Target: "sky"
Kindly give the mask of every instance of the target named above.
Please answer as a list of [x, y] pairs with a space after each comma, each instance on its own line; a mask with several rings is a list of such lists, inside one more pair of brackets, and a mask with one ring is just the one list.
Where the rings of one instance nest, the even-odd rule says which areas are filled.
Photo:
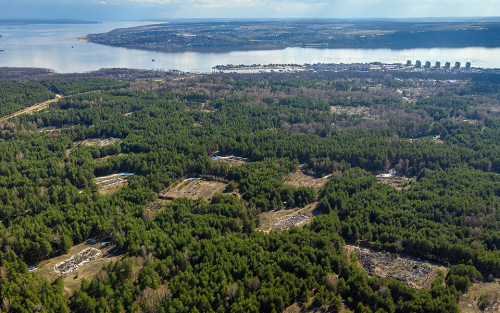
[[408, 18], [431, 17], [467, 17], [496, 16], [500, 15], [500, 0], [481, 0], [477, 1], [463, 0], [0, 0], [0, 19], [42, 18], [47, 19], [79, 19], [96, 21], [115, 20], [145, 20], [183, 18]]

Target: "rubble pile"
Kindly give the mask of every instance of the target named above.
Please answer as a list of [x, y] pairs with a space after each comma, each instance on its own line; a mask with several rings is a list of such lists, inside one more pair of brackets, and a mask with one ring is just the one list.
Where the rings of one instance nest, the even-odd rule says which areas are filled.
[[102, 255], [101, 251], [92, 247], [80, 251], [82, 252], [74, 255], [70, 258], [56, 264], [53, 269], [57, 274], [62, 275], [69, 273], [71, 273], [79, 267], [86, 263], [96, 259]]
[[432, 272], [432, 267], [427, 264], [427, 263], [411, 259], [388, 256], [380, 252], [376, 253], [362, 250], [362, 249], [357, 248], [353, 250], [357, 255], [359, 264], [366, 274], [372, 276], [381, 276], [380, 273], [385, 272], [385, 277], [394, 278], [404, 283], [410, 287], [420, 286], [427, 280]]
[[119, 184], [124, 182], [124, 180], [122, 178], [118, 177], [117, 178], [113, 178], [106, 180], [101, 181], [96, 183], [100, 189], [101, 189], [114, 185]]
[[281, 220], [277, 222], [273, 225], [273, 229], [281, 230], [286, 229], [287, 229], [293, 225], [298, 226], [308, 221], [309, 219], [306, 215], [300, 214], [296, 214], [298, 215], [293, 215], [287, 218], [288, 219]]

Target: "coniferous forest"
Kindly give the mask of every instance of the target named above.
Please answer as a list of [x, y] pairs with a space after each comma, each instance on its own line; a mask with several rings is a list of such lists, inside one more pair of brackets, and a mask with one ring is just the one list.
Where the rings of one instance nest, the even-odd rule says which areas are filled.
[[[331, 312], [459, 312], [458, 299], [473, 283], [500, 279], [500, 77], [482, 74], [448, 74], [332, 72], [304, 73], [214, 74], [126, 80], [74, 76], [0, 81], [0, 311], [10, 312], [282, 312], [291, 306]], [[438, 271], [428, 288], [415, 289], [393, 278], [368, 276], [359, 265], [356, 253], [344, 253], [346, 244], [428, 260], [446, 267], [446, 272]], [[76, 290], [66, 287], [62, 275], [53, 281], [28, 268], [68, 253], [72, 247], [93, 240], [109, 242], [121, 259], [104, 264], [92, 277], [82, 279]], [[227, 183], [226, 190], [210, 198], [161, 200], [159, 195], [191, 177]], [[282, 230], [260, 231], [263, 213], [313, 205], [318, 213], [305, 225]], [[117, 173], [133, 173], [116, 193], [101, 193], [96, 178]], [[313, 178], [329, 178], [319, 190], [307, 186], [295, 187], [285, 183], [286, 176], [299, 171]], [[382, 183], [375, 176], [390, 170], [407, 179], [404, 186]], [[5, 118], [15, 112], [56, 97], [62, 97], [41, 111]], [[245, 157], [249, 161], [234, 166], [212, 160], [212, 155]], [[80, 143], [103, 138], [114, 138], [110, 145], [86, 145]]]

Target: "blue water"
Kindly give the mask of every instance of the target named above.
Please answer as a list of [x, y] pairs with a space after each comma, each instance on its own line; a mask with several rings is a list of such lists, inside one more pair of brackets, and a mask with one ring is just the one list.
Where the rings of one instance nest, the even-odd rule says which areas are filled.
[[215, 65], [235, 64], [308, 63], [365, 63], [377, 61], [388, 63], [404, 63], [408, 60], [417, 60], [434, 62], [439, 61], [443, 64], [448, 61], [453, 64], [457, 61], [462, 63], [471, 62], [473, 67], [500, 68], [500, 48], [484, 48], [480, 47], [458, 48], [410, 49], [402, 50], [380, 49], [336, 49], [290, 48], [279, 50], [251, 51], [238, 51], [219, 53], [186, 52], [166, 53], [111, 47], [78, 41], [78, 37], [82, 37], [89, 33], [97, 33], [106, 32], [116, 28], [152, 24], [151, 22], [107, 22], [98, 24], [54, 25], [0, 26], [0, 51], [0, 67], [36, 67], [49, 68], [61, 73], [82, 72], [106, 68], [175, 69], [186, 71], [210, 72]]

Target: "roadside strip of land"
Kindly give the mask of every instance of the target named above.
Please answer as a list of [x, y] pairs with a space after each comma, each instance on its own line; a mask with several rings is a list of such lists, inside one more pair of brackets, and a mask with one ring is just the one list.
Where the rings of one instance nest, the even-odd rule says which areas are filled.
[[64, 97], [59, 94], [56, 94], [56, 98], [37, 104], [34, 105], [21, 110], [13, 113], [4, 117], [0, 118], [0, 122], [6, 121], [7, 120], [13, 117], [23, 114], [29, 114], [35, 112], [40, 111], [48, 107], [50, 103], [56, 102], [57, 101], [62, 98]]

